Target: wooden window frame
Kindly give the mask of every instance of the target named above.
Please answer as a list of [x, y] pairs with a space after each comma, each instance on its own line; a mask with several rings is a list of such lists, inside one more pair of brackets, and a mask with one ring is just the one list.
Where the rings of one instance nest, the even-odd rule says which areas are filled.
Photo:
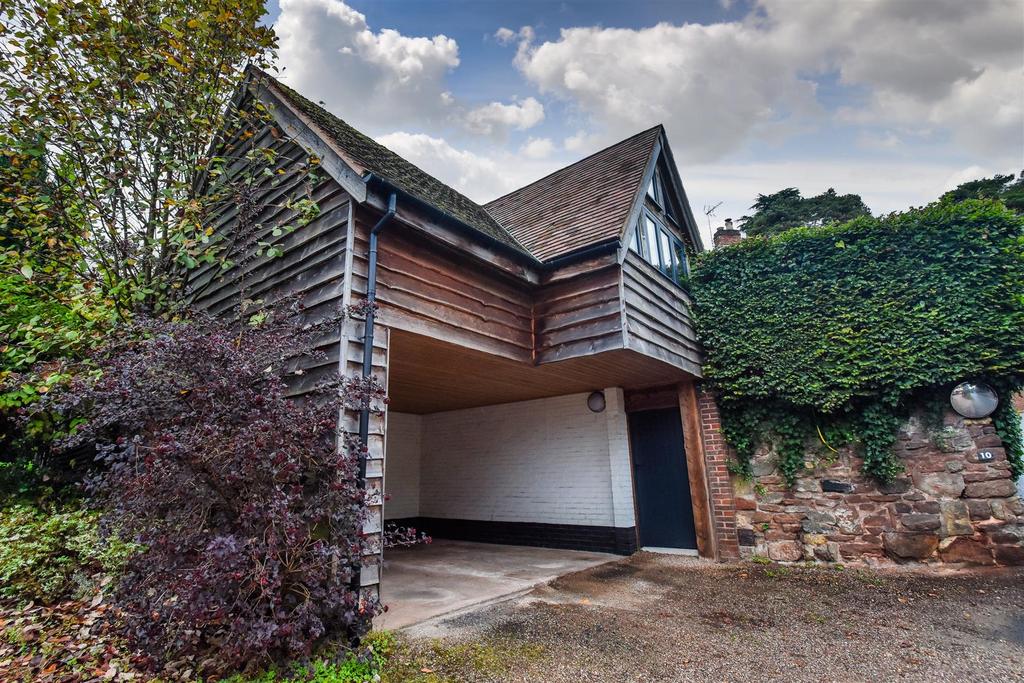
[[[685, 290], [679, 280], [680, 275], [689, 275], [689, 264], [686, 243], [672, 228], [676, 228], [674, 222], [668, 222], [645, 205], [635, 226], [630, 248], [665, 277], [678, 287]], [[647, 233], [647, 220], [654, 224], [655, 244], [651, 245]], [[663, 243], [667, 238], [669, 254], [663, 254]], [[682, 254], [682, 260], [677, 262], [676, 254]], [[657, 253], [657, 263], [651, 256]]]

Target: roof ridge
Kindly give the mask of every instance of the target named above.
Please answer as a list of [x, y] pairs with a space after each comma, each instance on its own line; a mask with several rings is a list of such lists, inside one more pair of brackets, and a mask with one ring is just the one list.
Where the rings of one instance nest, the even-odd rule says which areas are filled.
[[649, 133], [654, 130], [663, 128], [663, 124], [659, 123], [649, 128], [645, 129], [602, 148], [580, 159], [565, 166], [560, 167], [552, 171], [538, 179], [520, 187], [510, 191], [482, 205], [486, 211], [488, 206], [496, 203], [503, 199], [540, 183], [558, 174], [580, 165], [598, 155], [644, 135]]
[[[269, 84], [287, 103], [307, 116], [328, 138], [368, 172], [378, 176], [410, 195], [478, 231], [536, 260], [536, 256], [482, 205], [356, 128], [318, 103], [314, 102], [266, 71], [253, 66], [250, 70]], [[456, 199], [432, 196], [422, 184], [423, 179], [434, 184], [444, 192], [453, 194]], [[337, 137], [339, 132], [351, 138], [348, 145]], [[318, 120], [313, 114], [329, 117], [327, 121]], [[352, 144], [370, 148], [362, 150], [352, 148]], [[379, 168], [381, 164], [392, 167], [390, 171]], [[377, 156], [376, 160], [365, 157], [367, 153]], [[331, 126], [340, 126], [340, 130], [331, 131]], [[418, 178], [410, 177], [410, 173], [422, 176]], [[311, 106], [318, 110], [310, 113]], [[459, 207], [460, 202], [469, 205]], [[496, 236], [495, 232], [500, 233], [501, 239]]]

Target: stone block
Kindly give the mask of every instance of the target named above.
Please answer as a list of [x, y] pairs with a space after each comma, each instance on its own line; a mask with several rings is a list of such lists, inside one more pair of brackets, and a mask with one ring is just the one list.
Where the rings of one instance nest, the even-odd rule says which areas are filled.
[[752, 499], [744, 497], [735, 497], [736, 510], [757, 510], [757, 503]]
[[754, 477], [766, 477], [775, 474], [776, 470], [776, 464], [772, 458], [768, 457], [760, 457], [753, 460], [751, 464], [751, 470]]
[[883, 536], [883, 541], [886, 552], [891, 556], [901, 559], [923, 560], [933, 555], [938, 546], [939, 540], [935, 534], [887, 532]]
[[738, 529], [737, 532], [739, 546], [748, 547], [754, 546], [756, 542], [756, 537], [755, 532], [751, 529]]
[[974, 446], [979, 449], [999, 448], [1003, 448], [1003, 443], [1000, 437], [995, 434], [984, 434], [974, 440]]
[[992, 509], [990, 500], [980, 499], [969, 499], [965, 501], [968, 507], [970, 518], [973, 520], [978, 520], [987, 519], [992, 516]]
[[823, 492], [844, 493], [851, 493], [855, 490], [852, 483], [830, 479], [821, 480], [821, 487]]
[[967, 538], [960, 537], [941, 550], [940, 557], [944, 562], [953, 563], [960, 563], [980, 565], [992, 565], [995, 561], [991, 549], [981, 543]]
[[815, 546], [824, 545], [827, 541], [826, 536], [822, 534], [804, 533], [801, 538], [806, 545]]
[[802, 518], [800, 514], [784, 513], [774, 514], [773, 519], [774, 523], [779, 524], [790, 524], [799, 523]]
[[900, 522], [905, 529], [912, 531], [934, 531], [939, 529], [942, 523], [940, 516], [936, 514], [910, 513], [912, 514], [905, 514], [900, 517]]
[[973, 535], [974, 529], [971, 523], [969, 508], [963, 500], [941, 501], [941, 536], [968, 536]]
[[968, 484], [984, 481], [988, 481], [1006, 478], [1006, 473], [996, 470], [986, 469], [986, 471], [980, 472], [969, 472], [964, 474], [964, 481]]
[[964, 461], [947, 461], [945, 465], [946, 470], [951, 473], [960, 472], [964, 470]]
[[899, 477], [890, 482], [879, 485], [879, 491], [884, 494], [903, 494], [910, 490], [912, 481], [908, 478], [904, 477]]
[[839, 548], [843, 557], [853, 558], [865, 555], [873, 555], [877, 556], [882, 554], [882, 548], [879, 544], [871, 542], [862, 542], [839, 543]]
[[967, 484], [963, 492], [965, 497], [970, 498], [1002, 498], [1012, 496], [1016, 494], [1016, 487], [1011, 479], [1007, 479], [994, 480], [978, 482]]
[[860, 532], [862, 527], [854, 512], [847, 508], [837, 508], [834, 512], [836, 519], [836, 524], [840, 531], [849, 534], [856, 534]]
[[872, 527], [885, 528], [891, 526], [891, 517], [887, 514], [879, 514], [866, 517], [862, 520], [865, 527]]
[[793, 487], [793, 491], [800, 493], [818, 493], [822, 492], [822, 487], [820, 481], [814, 478], [798, 478]]
[[997, 562], [1006, 565], [1024, 565], [1024, 548], [1020, 545], [999, 545], [993, 547], [993, 553]]
[[809, 511], [802, 523], [802, 528], [805, 533], [826, 533], [830, 530], [836, 528], [837, 520], [835, 515], [826, 512], [816, 511]]
[[841, 561], [840, 544], [835, 542], [828, 542], [828, 543], [814, 547], [814, 555], [816, 559], [827, 562], [837, 562]]
[[803, 556], [803, 551], [800, 543], [793, 541], [777, 541], [768, 544], [768, 554], [769, 558], [775, 561], [786, 562], [795, 562], [801, 560]]
[[974, 444], [974, 440], [967, 429], [948, 426], [942, 430], [931, 434], [931, 440], [939, 450], [945, 453], [950, 453], [965, 450], [971, 448]]
[[945, 472], [933, 473], [925, 473], [915, 472], [913, 480], [915, 486], [924, 493], [933, 497], [944, 498], [958, 498], [964, 491], [966, 485], [962, 474]]
[[1010, 508], [1005, 499], [993, 499], [991, 502], [992, 516], [1003, 521], [1013, 520], [1016, 516]]

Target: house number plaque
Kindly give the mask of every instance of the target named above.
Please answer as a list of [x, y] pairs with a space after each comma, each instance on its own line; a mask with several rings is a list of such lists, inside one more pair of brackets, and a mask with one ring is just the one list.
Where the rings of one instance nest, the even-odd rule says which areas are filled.
[[990, 451], [986, 450], [978, 452], [976, 458], [978, 462], [988, 462], [994, 460], [994, 454]]

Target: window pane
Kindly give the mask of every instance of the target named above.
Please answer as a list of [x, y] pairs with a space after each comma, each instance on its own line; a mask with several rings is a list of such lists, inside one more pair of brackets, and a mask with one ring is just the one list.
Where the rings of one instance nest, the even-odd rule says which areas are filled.
[[645, 216], [645, 233], [648, 252], [646, 255], [648, 261], [657, 267], [661, 269], [661, 262], [658, 252], [658, 226], [649, 216]]
[[677, 263], [677, 280], [679, 276], [688, 276], [689, 273], [687, 257], [683, 243], [681, 241], [675, 240], [673, 247], [674, 258]]
[[668, 233], [663, 228], [660, 232], [660, 239], [662, 259], [662, 271], [671, 276], [672, 268], [670, 240]]
[[639, 254], [641, 254], [640, 243], [640, 233], [639, 226], [637, 226], [632, 235], [629, 246], [630, 249]]
[[653, 200], [657, 202], [657, 196], [655, 186], [655, 177], [653, 177], [647, 188], [647, 195]]

